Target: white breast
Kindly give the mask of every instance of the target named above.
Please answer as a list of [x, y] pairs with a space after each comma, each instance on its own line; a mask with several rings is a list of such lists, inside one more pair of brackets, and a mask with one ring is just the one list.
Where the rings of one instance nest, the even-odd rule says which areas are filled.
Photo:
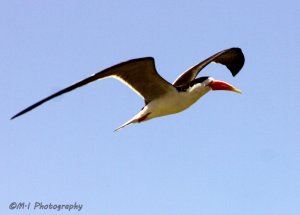
[[153, 100], [131, 119], [115, 130], [115, 131], [125, 127], [133, 123], [135, 123], [149, 120], [150, 119], [158, 117], [177, 113], [184, 110], [190, 106], [194, 103], [201, 97], [207, 93], [210, 89], [209, 87], [205, 87], [201, 84], [196, 84], [185, 92], [179, 92], [175, 89], [157, 99]]
[[146, 113], [152, 112], [151, 113], [147, 119], [147, 120], [153, 118], [171, 114], [174, 114], [182, 111], [189, 107], [193, 104], [201, 97], [207, 93], [210, 89], [209, 87], [205, 87], [201, 84], [197, 84], [190, 88], [185, 92], [179, 92], [175, 90], [151, 102], [144, 108], [143, 112]]

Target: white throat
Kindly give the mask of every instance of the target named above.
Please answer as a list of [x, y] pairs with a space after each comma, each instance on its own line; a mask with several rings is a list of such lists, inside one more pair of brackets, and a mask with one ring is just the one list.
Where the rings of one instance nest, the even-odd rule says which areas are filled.
[[164, 95], [159, 98], [152, 101], [148, 104], [138, 113], [131, 119], [115, 130], [118, 130], [130, 124], [145, 121], [154, 118], [163, 116], [177, 113], [182, 111], [186, 109], [196, 102], [200, 98], [212, 89], [207, 86], [206, 87], [207, 83], [198, 83], [189, 88], [185, 91], [177, 91], [174, 87], [174, 90]]
[[182, 111], [188, 108], [209, 91], [212, 89], [209, 87], [206, 87], [204, 84], [200, 83], [189, 88], [185, 91], [179, 92], [177, 90], [173, 92], [167, 94], [158, 99], [151, 102], [144, 108], [145, 113], [151, 112], [151, 113], [147, 119], [147, 120], [153, 118], [177, 113]]

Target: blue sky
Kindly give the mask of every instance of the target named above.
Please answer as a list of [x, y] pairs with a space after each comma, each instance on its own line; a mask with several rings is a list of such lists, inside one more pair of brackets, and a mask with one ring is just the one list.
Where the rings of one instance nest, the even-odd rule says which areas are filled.
[[[0, 214], [12, 214], [57, 213], [52, 210], [9, 210], [11, 202], [66, 204], [78, 203], [83, 205], [82, 212], [73, 211], [69, 214], [96, 214], [111, 215], [194, 214], [293, 215], [300, 214], [300, 129], [299, 110], [300, 74], [299, 69], [300, 45], [300, 4], [297, 0], [279, 1], [225, 1], [221, 0], [185, 1], [70, 1], [21, 1], [1, 1], [0, 14], [1, 36], [0, 42], [1, 100], [0, 126], [1, 134], [0, 166], [1, 170], [0, 187]], [[209, 75], [232, 84], [243, 91], [243, 95], [227, 92], [211, 92], [186, 111], [179, 114], [155, 119], [142, 124], [133, 125], [118, 132], [112, 131], [137, 113], [143, 105], [143, 101], [136, 94], [114, 79], [105, 79], [58, 98], [13, 121], [8, 120], [15, 113], [50, 94], [107, 67], [129, 59], [147, 56], [155, 57], [157, 70], [166, 79], [171, 82], [186, 69], [217, 52], [230, 47], [241, 47], [246, 57], [245, 67], [234, 79], [223, 65], [211, 64], [200, 75]]]

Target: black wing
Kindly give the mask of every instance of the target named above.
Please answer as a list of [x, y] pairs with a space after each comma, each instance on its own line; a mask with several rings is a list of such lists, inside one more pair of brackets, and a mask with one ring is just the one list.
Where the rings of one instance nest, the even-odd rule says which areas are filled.
[[71, 91], [77, 88], [81, 87], [94, 81], [108, 77], [113, 77], [118, 79], [127, 85], [144, 98], [146, 103], [168, 92], [174, 88], [171, 84], [161, 77], [156, 71], [154, 59], [150, 57], [135, 59], [125, 62], [116, 65], [99, 72], [70, 86], [55, 93], [30, 106], [16, 114], [10, 119], [13, 119], [28, 112], [37, 107], [50, 100], [63, 94]]
[[234, 77], [239, 71], [240, 71], [244, 64], [245, 60], [244, 56], [241, 49], [239, 48], [230, 48], [217, 53], [196, 65], [191, 68], [182, 74], [174, 81], [173, 86], [176, 86], [174, 87], [185, 85], [189, 83], [196, 78], [196, 77], [200, 71], [210, 63], [213, 62], [222, 64], [226, 66], [231, 72]]

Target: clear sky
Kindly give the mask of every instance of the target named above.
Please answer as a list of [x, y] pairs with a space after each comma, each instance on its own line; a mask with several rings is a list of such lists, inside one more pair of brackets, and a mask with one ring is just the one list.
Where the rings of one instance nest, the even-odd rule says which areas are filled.
[[[180, 215], [184, 214], [227, 215], [300, 215], [300, 70], [300, 4], [298, 0], [276, 1], [263, 1], [259, 0], [243, 1], [238, 0], [150, 1], [95, 1], [59, 0], [45, 1], [29, 0], [25, 1], [9, 0], [0, 3], [0, 57], [1, 85], [0, 146], [0, 214], [55, 214], [55, 210], [34, 210], [32, 205], [39, 201], [45, 204], [83, 204], [82, 211], [60, 212], [61, 214], [110, 215]], [[200, 75], [209, 75], [232, 84], [243, 91], [243, 95], [227, 92], [210, 92], [189, 109], [179, 114], [155, 119], [128, 127], [118, 132], [112, 131], [137, 113], [143, 105], [143, 100], [124, 85], [113, 79], [99, 81], [49, 102], [37, 109], [10, 122], [10, 117], [22, 109], [52, 93], [107, 67], [132, 58], [151, 56], [155, 57], [157, 69], [164, 78], [171, 82], [186, 69], [217, 52], [230, 47], [241, 47], [246, 57], [245, 67], [234, 79], [223, 65], [211, 64]], [[31, 204], [29, 209], [9, 210], [11, 202]]]

